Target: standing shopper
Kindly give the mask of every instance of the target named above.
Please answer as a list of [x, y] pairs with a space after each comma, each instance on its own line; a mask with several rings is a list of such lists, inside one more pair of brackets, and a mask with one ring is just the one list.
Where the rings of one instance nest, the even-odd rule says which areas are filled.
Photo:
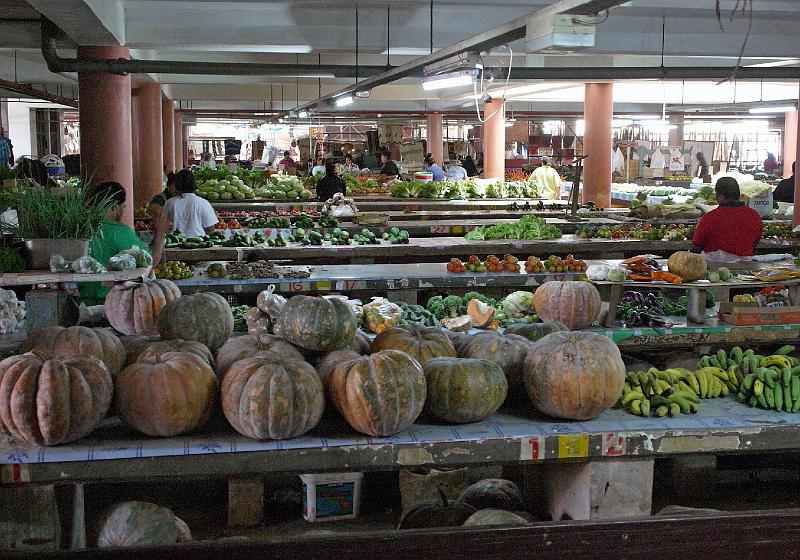
[[547, 157], [543, 157], [541, 166], [534, 170], [530, 178], [535, 181], [540, 188], [540, 196], [545, 199], [552, 200], [560, 200], [561, 196], [561, 179], [559, 174], [550, 164], [550, 159]]
[[380, 160], [382, 165], [379, 179], [382, 184], [398, 178], [400, 174], [399, 169], [395, 162], [391, 158], [391, 154], [387, 151], [381, 152]]
[[334, 196], [337, 192], [346, 195], [346, 189], [344, 180], [336, 174], [335, 165], [329, 160], [325, 166], [325, 176], [318, 180], [316, 185], [317, 201], [324, 202]]
[[773, 193], [773, 201], [794, 204], [795, 176], [795, 166], [796, 162], [792, 162], [792, 176], [781, 181], [780, 182]]
[[194, 194], [196, 187], [195, 177], [190, 170], [181, 170], [176, 176], [175, 182], [176, 196], [166, 201], [162, 215], [157, 223], [155, 236], [151, 245], [154, 263], [158, 263], [162, 255], [168, 222], [172, 221], [172, 231], [179, 231], [189, 237], [199, 237], [211, 232], [219, 220], [211, 204], [206, 200]]
[[6, 166], [13, 166], [14, 164], [13, 146], [10, 140], [6, 135], [4, 130], [0, 129], [0, 165]]
[[700, 178], [705, 177], [709, 175], [709, 165], [706, 158], [702, 152], [698, 152], [696, 155], [696, 159], [698, 164], [697, 170], [694, 176]]

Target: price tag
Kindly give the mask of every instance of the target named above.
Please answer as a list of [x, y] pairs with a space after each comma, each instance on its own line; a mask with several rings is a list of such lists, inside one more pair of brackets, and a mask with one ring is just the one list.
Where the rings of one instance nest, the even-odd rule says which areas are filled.
[[456, 225], [451, 228], [451, 233], [456, 234], [462, 234], [463, 232], [463, 226], [457, 225]]
[[624, 436], [614, 433], [607, 433], [603, 435], [602, 446], [602, 455], [608, 457], [625, 456], [626, 448], [626, 439]]
[[240, 284], [236, 284], [235, 286], [234, 284], [233, 291], [236, 293], [241, 293], [243, 289], [243, 286]]
[[9, 464], [0, 466], [0, 483], [8, 484], [12, 484], [28, 482], [30, 481], [30, 474], [29, 465], [16, 463], [14, 464]]
[[329, 281], [317, 281], [316, 284], [316, 290], [321, 291], [330, 291], [332, 288], [332, 283]]
[[358, 290], [362, 290], [366, 289], [366, 281], [352, 280], [344, 280], [336, 282], [336, 289], [345, 291]]
[[295, 293], [305, 291], [309, 291], [306, 289], [304, 289], [304, 283], [300, 282], [289, 282], [291, 283], [287, 284], [286, 291]]
[[430, 218], [430, 216], [428, 215], [423, 215], [419, 218], [423, 221], [428, 221]]
[[589, 438], [588, 434], [570, 434], [568, 435], [562, 435], [558, 437], [558, 458], [579, 458], [588, 457], [589, 445]]
[[545, 441], [543, 436], [536, 436], [534, 437], [524, 438], [520, 441], [521, 445], [520, 450], [520, 461], [536, 461], [544, 458], [545, 446]]
[[431, 226], [430, 230], [431, 234], [443, 234], [448, 233], [449, 229], [448, 226], [442, 225], [437, 225], [435, 226]]

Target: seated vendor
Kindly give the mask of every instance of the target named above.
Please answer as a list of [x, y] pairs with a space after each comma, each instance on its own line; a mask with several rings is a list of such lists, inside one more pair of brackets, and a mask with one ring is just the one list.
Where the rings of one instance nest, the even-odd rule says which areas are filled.
[[705, 214], [699, 222], [692, 239], [694, 252], [712, 253], [720, 250], [738, 256], [753, 256], [756, 244], [760, 241], [763, 231], [763, 224], [760, 215], [740, 201], [740, 189], [737, 181], [730, 177], [722, 177], [716, 182], [715, 191], [719, 207]]

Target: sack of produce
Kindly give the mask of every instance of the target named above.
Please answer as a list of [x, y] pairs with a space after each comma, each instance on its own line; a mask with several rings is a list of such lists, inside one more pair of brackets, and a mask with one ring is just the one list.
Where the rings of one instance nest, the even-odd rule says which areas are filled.
[[268, 316], [273, 321], [277, 320], [283, 307], [287, 301], [285, 297], [275, 294], [275, 285], [273, 284], [259, 294], [257, 298], [257, 305], [258, 309]]
[[137, 263], [135, 257], [130, 254], [120, 253], [109, 258], [108, 267], [109, 270], [118, 271], [133, 270], [137, 268]]
[[367, 327], [373, 332], [379, 334], [389, 327], [393, 327], [399, 325], [402, 319], [403, 311], [399, 306], [389, 301], [385, 298], [374, 297], [371, 302], [363, 306], [364, 320]]

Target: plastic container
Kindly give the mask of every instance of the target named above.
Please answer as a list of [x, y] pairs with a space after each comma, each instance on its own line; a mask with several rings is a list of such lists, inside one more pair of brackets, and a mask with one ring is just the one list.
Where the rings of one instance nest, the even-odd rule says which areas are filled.
[[305, 493], [304, 502], [303, 517], [308, 521], [313, 522], [356, 518], [359, 514], [363, 473], [359, 472], [351, 473], [313, 474], [304, 474], [300, 475]]
[[417, 171], [414, 176], [415, 181], [420, 182], [430, 182], [433, 180], [433, 176], [432, 172], [422, 171]]

